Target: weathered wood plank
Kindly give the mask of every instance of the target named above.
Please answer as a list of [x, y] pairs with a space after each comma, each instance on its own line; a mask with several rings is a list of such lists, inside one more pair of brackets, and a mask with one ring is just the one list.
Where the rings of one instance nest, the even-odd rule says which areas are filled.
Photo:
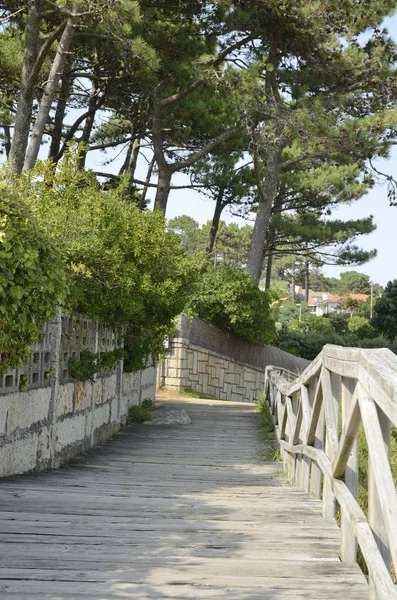
[[320, 502], [286, 484], [280, 473], [282, 464], [260, 462], [258, 452], [264, 447], [257, 439], [258, 420], [252, 406], [223, 402], [194, 400], [171, 402], [183, 406], [192, 417], [192, 425], [184, 427], [130, 427], [100, 449], [78, 459], [75, 464], [55, 472], [13, 478], [1, 484], [2, 511], [0, 515], [0, 596], [2, 600], [72, 600], [105, 600], [113, 598], [196, 600], [268, 600], [332, 600], [343, 595], [355, 600], [367, 596], [367, 584], [358, 567], [338, 561], [339, 532], [332, 520], [321, 518]]

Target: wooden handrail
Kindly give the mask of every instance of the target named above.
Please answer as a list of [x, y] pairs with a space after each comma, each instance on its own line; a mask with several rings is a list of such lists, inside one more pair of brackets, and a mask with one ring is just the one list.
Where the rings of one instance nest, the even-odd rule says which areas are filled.
[[[323, 517], [335, 517], [336, 501], [340, 508], [340, 526], [341, 532], [340, 555], [342, 561], [353, 562], [357, 561], [357, 543], [360, 548], [368, 569], [370, 600], [397, 600], [397, 590], [391, 575], [391, 565], [397, 570], [397, 495], [390, 462], [391, 427], [397, 427], [397, 356], [387, 349], [370, 350], [326, 345], [322, 351], [300, 376], [291, 381], [291, 372], [286, 373], [279, 367], [266, 367], [265, 392], [291, 483], [322, 500]], [[368, 514], [364, 513], [358, 502], [359, 471], [358, 466], [358, 441], [360, 429], [365, 437], [368, 450]]]

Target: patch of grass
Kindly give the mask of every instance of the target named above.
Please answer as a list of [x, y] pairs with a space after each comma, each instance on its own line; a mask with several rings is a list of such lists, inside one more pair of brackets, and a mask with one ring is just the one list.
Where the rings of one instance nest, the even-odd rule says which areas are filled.
[[179, 393], [180, 396], [193, 398], [204, 399], [209, 399], [214, 400], [218, 399], [216, 397], [209, 394], [205, 394], [198, 392], [195, 390], [191, 388], [183, 388]]
[[151, 411], [155, 409], [155, 405], [153, 401], [149, 398], [145, 398], [141, 403], [141, 408]]
[[260, 454], [260, 458], [265, 461], [276, 461], [278, 462], [282, 460], [280, 451], [271, 414], [266, 400], [265, 393], [261, 392], [258, 397], [256, 405], [256, 411], [260, 417], [260, 426], [259, 433], [261, 440], [265, 443], [266, 447]]
[[150, 399], [150, 405], [145, 399], [141, 405], [135, 405], [130, 407], [128, 413], [128, 424], [133, 423], [142, 423], [146, 421], [150, 421], [152, 412], [155, 407], [152, 401]]
[[272, 441], [264, 450], [259, 453], [259, 458], [266, 462], [282, 462], [282, 458], [280, 449], [277, 441], [275, 439], [273, 443]]

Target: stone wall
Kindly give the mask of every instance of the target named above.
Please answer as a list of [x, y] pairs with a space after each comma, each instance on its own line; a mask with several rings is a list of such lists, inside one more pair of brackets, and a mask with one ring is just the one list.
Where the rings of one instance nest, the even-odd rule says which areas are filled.
[[196, 319], [189, 323], [186, 317], [182, 315], [177, 326], [177, 336], [169, 340], [169, 348], [165, 359], [160, 363], [158, 371], [158, 385], [176, 391], [188, 389], [223, 400], [255, 402], [260, 392], [264, 389], [265, 371], [266, 366], [271, 365], [282, 367], [298, 374], [308, 366], [309, 362], [272, 347], [248, 342], [215, 326]]
[[58, 311], [55, 320], [47, 324], [42, 342], [33, 347], [31, 358], [19, 369], [0, 375], [0, 476], [4, 476], [62, 466], [77, 455], [91, 448], [112, 436], [126, 421], [129, 407], [147, 397], [154, 400], [156, 379], [156, 367], [151, 367], [143, 371], [132, 373], [123, 373], [122, 361], [115, 367], [95, 375], [92, 381], [76, 382], [71, 379], [68, 366], [70, 356], [78, 359], [83, 348], [96, 352], [113, 350], [115, 342], [113, 332], [108, 328], [103, 327], [78, 314], [65, 315]]

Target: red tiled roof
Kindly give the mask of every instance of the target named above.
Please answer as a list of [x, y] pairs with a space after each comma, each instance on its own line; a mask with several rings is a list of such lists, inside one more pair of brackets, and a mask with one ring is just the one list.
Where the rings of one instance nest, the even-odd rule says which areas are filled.
[[352, 294], [347, 294], [341, 295], [331, 296], [324, 300], [315, 301], [314, 303], [317, 304], [323, 304], [330, 303], [343, 302], [349, 299], [361, 301], [365, 302], [368, 298], [368, 295], [360, 293], [350, 293]]

